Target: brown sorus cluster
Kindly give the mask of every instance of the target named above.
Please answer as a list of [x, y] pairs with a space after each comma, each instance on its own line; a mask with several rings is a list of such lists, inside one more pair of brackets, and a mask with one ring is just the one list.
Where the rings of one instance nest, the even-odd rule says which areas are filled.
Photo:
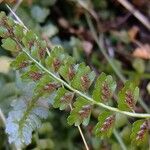
[[72, 80], [75, 75], [75, 70], [74, 72], [73, 66], [71, 66], [69, 67], [68, 76], [69, 80]]
[[56, 72], [59, 68], [61, 64], [61, 61], [59, 59], [55, 58], [53, 61], [53, 67]]
[[8, 32], [8, 36], [13, 37], [14, 36], [13, 29], [12, 27], [7, 27]]
[[103, 132], [106, 131], [111, 127], [115, 120], [115, 115], [110, 115], [112, 116], [107, 117], [102, 125], [101, 129], [99, 129]]
[[39, 55], [40, 59], [44, 58], [46, 53], [46, 49], [44, 48], [40, 48], [39, 53]]
[[32, 47], [33, 45], [34, 47], [35, 42], [36, 41], [32, 40], [28, 42], [28, 46], [30, 50]]
[[5, 37], [12, 37], [13, 39], [14, 35], [13, 30], [12, 26], [11, 26], [8, 24], [6, 16], [5, 16], [1, 19], [0, 26], [5, 26], [8, 32], [6, 33]]
[[50, 91], [48, 92], [53, 91], [57, 88], [58, 88], [58, 84], [54, 83], [49, 83], [45, 85], [44, 88], [45, 91]]
[[129, 108], [130, 107], [132, 109], [134, 109], [135, 105], [133, 94], [132, 95], [131, 91], [126, 91], [125, 96], [125, 100]]
[[84, 105], [86, 106], [82, 106], [82, 108], [79, 112], [79, 114], [81, 117], [82, 118], [87, 118], [89, 115], [91, 111], [91, 105]]
[[31, 78], [35, 81], [39, 80], [42, 76], [42, 73], [33, 71], [34, 72], [32, 72], [29, 74], [30, 78]]
[[107, 83], [105, 81], [104, 84], [102, 86], [102, 97], [101, 97], [103, 101], [108, 101], [109, 99], [112, 95], [111, 91]]
[[29, 62], [25, 61], [23, 61], [23, 62], [19, 64], [19, 69], [22, 69], [28, 66], [29, 64]]
[[38, 54], [40, 59], [43, 59], [45, 57], [46, 51], [46, 45], [45, 47], [41, 47], [41, 45], [39, 41], [36, 43], [38, 48], [39, 48]]
[[74, 95], [72, 92], [69, 92], [65, 93], [65, 94], [61, 99], [61, 101], [67, 103], [71, 103], [72, 99], [73, 99]]
[[84, 91], [85, 90], [86, 92], [86, 89], [87, 91], [90, 86], [90, 80], [87, 74], [86, 74], [82, 76], [81, 79], [81, 85]]
[[140, 127], [140, 129], [137, 134], [136, 140], [142, 140], [143, 139], [145, 134], [148, 130], [148, 121], [146, 120]]

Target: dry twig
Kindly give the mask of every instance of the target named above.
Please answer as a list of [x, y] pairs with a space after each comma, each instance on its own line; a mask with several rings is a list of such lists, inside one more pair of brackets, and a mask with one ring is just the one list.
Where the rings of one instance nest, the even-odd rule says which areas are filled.
[[150, 29], [150, 23], [148, 19], [142, 14], [139, 12], [141, 11], [139, 11], [130, 3], [126, 0], [116, 0], [129, 11], [144, 25], [149, 31]]

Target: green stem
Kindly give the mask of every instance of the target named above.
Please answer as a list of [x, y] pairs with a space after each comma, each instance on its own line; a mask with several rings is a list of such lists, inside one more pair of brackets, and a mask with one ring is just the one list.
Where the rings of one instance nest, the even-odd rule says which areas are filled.
[[6, 124], [6, 119], [0, 107], [0, 118], [3, 124], [4, 127]]
[[[83, 133], [81, 128], [79, 124], [77, 127], [81, 136], [86, 149], [87, 150], [89, 150], [89, 148], [86, 140]], [[71, 103], [70, 106], [71, 112], [72, 110], [73, 109]]]
[[111, 111], [127, 115], [132, 117], [143, 118], [150, 118], [150, 114], [136, 113], [129, 112], [120, 110], [117, 108], [113, 108], [115, 107], [108, 106], [102, 103], [96, 101], [92, 98], [87, 95], [86, 95], [70, 86], [69, 84], [60, 78], [56, 76], [56, 75], [51, 72], [36, 60], [26, 51], [27, 50], [22, 47], [23, 52], [27, 54], [30, 59], [40, 68], [47, 73], [55, 80], [56, 80], [61, 83], [69, 89], [79, 95], [92, 102], [92, 103], [104, 108]]
[[127, 150], [127, 149], [124, 143], [123, 143], [122, 139], [119, 134], [117, 130], [115, 128], [113, 132], [113, 133], [116, 138], [118, 141], [122, 149], [123, 150]]
[[148, 107], [141, 98], [141, 96], [138, 100], [139, 103], [147, 113], [150, 113], [150, 109]]

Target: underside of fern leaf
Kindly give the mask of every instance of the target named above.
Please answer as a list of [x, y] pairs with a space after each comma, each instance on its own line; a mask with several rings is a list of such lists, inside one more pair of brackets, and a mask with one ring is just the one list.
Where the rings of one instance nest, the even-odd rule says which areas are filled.
[[[15, 102], [13, 106], [13, 110], [10, 112], [8, 117], [7, 120], [6, 132], [9, 134], [9, 141], [10, 143], [14, 142], [17, 144], [15, 145], [20, 145], [23, 143], [27, 145], [30, 144], [32, 136], [32, 132], [41, 126], [41, 119], [46, 119], [48, 116], [48, 108], [45, 107], [40, 104], [40, 101], [35, 98], [28, 97], [28, 99], [24, 97], [21, 97], [20, 99]], [[42, 99], [41, 100], [42, 102]]]
[[[43, 106], [42, 104], [48, 97], [53, 96], [52, 106], [61, 110], [65, 109], [73, 104], [73, 107], [68, 118], [68, 122], [70, 125], [74, 124], [77, 126], [81, 124], [88, 125], [93, 106], [96, 105], [107, 110], [100, 114], [95, 130], [95, 134], [98, 136], [107, 137], [111, 136], [115, 123], [115, 117], [116, 113], [121, 113], [131, 117], [135, 117], [148, 119], [150, 118], [150, 114], [141, 114], [132, 112], [134, 109], [139, 93], [139, 89], [132, 82], [128, 81], [118, 94], [118, 108], [112, 107], [108, 105], [114, 95], [116, 87], [116, 83], [112, 77], [103, 73], [95, 79], [95, 73], [84, 63], [76, 64], [75, 59], [65, 53], [62, 47], [56, 46], [49, 52], [46, 46], [46, 42], [39, 39], [33, 32], [14, 22], [11, 18], [7, 17], [4, 12], [0, 12], [0, 35], [2, 38], [2, 47], [17, 55], [16, 59], [12, 63], [12, 67], [20, 72], [23, 81], [29, 83], [34, 83], [32, 96], [27, 98], [22, 98], [13, 105], [13, 109], [8, 115], [6, 131], [9, 135], [9, 141], [14, 142], [18, 145], [24, 144], [28, 144], [31, 142], [32, 132], [39, 127], [41, 123], [41, 119], [45, 119], [48, 115], [48, 107]], [[133, 126], [133, 130], [135, 133], [138, 129]], [[139, 139], [145, 138], [146, 137], [141, 135]], [[145, 130], [141, 129], [145, 134]], [[136, 137], [139, 137], [140, 133]], [[132, 133], [133, 137], [135, 137]]]

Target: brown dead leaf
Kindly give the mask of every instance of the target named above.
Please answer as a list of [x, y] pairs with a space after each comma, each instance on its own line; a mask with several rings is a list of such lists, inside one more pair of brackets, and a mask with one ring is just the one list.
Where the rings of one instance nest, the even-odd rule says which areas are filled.
[[16, 0], [0, 0], [0, 3], [4, 2], [7, 3], [16, 3], [18, 1]]
[[92, 51], [93, 46], [91, 42], [87, 41], [83, 41], [82, 43], [83, 47], [84, 50], [87, 55], [90, 55]]
[[141, 8], [142, 7], [147, 4], [148, 4], [149, 0], [132, 0], [133, 4], [136, 6]]
[[28, 3], [27, 4], [31, 6], [33, 2], [33, 0], [26, 0], [24, 1]]
[[58, 19], [58, 23], [61, 24], [59, 25], [65, 29], [70, 28], [70, 24], [69, 23], [65, 18], [62, 17]]
[[143, 44], [142, 46], [135, 49], [132, 55], [135, 57], [145, 59], [150, 59], [150, 45], [148, 44]]
[[136, 26], [133, 26], [132, 28], [128, 30], [128, 35], [131, 41], [135, 41], [137, 35], [140, 29]]

